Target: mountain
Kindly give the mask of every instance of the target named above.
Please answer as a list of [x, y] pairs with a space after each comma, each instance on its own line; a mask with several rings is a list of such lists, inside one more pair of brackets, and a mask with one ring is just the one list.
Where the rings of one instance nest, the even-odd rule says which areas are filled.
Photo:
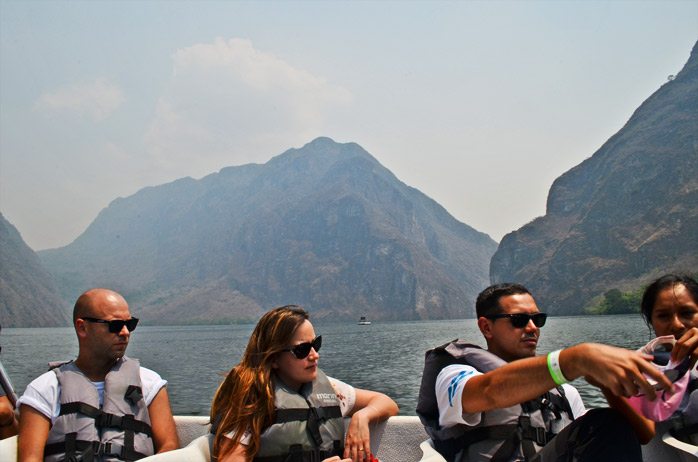
[[551, 313], [568, 314], [580, 313], [606, 291], [615, 288], [623, 290], [637, 289], [659, 275], [672, 271], [695, 272], [698, 267], [698, 43], [681, 72], [662, 86], [637, 109], [623, 128], [613, 136], [591, 157], [556, 179], [549, 192], [546, 214], [503, 238], [491, 261], [490, 277], [493, 282], [516, 281], [528, 286], [544, 308]]
[[328, 138], [319, 138], [299, 149], [291, 149], [265, 163], [225, 168], [199, 180], [184, 178], [161, 186], [145, 188], [131, 197], [115, 199], [74, 242], [63, 248], [39, 252], [41, 259], [54, 275], [66, 296], [93, 286], [107, 286], [123, 293], [141, 317], [152, 323], [230, 322], [255, 319], [263, 310], [282, 304], [297, 303], [309, 309], [315, 318], [354, 319], [366, 314], [371, 319], [424, 319], [462, 317], [472, 314], [473, 299], [488, 282], [488, 264], [497, 244], [486, 235], [454, 219], [441, 206], [417, 190], [404, 184], [356, 143], [339, 144]]
[[0, 323], [5, 327], [37, 327], [66, 326], [70, 325], [69, 305], [61, 299], [50, 274], [43, 268], [37, 256], [32, 249], [28, 247], [17, 230], [4, 216], [0, 213]]

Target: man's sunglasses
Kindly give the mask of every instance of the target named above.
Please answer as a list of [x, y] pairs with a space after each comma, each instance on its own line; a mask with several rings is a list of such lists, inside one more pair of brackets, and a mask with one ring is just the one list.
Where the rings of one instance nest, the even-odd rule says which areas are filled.
[[547, 313], [537, 313], [533, 314], [521, 313], [516, 313], [514, 314], [497, 314], [486, 316], [484, 316], [488, 319], [494, 320], [502, 318], [509, 318], [513, 327], [518, 328], [523, 328], [532, 320], [533, 320], [535, 327], [542, 327], [545, 325], [547, 318]]
[[129, 332], [133, 332], [135, 330], [139, 320], [138, 318], [133, 318], [126, 320], [105, 320], [96, 318], [88, 317], [82, 317], [81, 319], [89, 322], [96, 323], [108, 324], [109, 332], [114, 333], [120, 333], [124, 326], [126, 326]]
[[320, 350], [322, 343], [322, 336], [318, 336], [310, 342], [306, 342], [298, 344], [290, 348], [281, 350], [285, 352], [287, 351], [292, 353], [296, 359], [303, 359], [307, 357], [310, 353], [311, 349], [315, 349], [316, 353]]

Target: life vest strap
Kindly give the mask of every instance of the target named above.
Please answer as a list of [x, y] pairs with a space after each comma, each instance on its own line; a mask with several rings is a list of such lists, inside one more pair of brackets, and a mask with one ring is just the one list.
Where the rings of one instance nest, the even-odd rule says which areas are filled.
[[478, 427], [464, 433], [460, 436], [443, 440], [434, 440], [435, 449], [444, 456], [448, 460], [452, 460], [458, 452], [462, 451], [472, 444], [489, 439], [496, 440], [507, 440], [516, 435], [518, 424], [504, 424], [502, 425], [496, 425], [485, 427]]
[[[134, 450], [130, 450], [121, 445], [109, 443], [100, 444], [100, 441], [93, 441], [77, 440], [70, 437], [67, 441], [52, 443], [45, 446], [44, 451], [44, 456], [48, 456], [58, 454], [66, 454], [66, 461], [71, 456], [80, 455], [79, 460], [87, 461], [98, 456], [114, 456], [127, 461], [137, 460], [148, 456]], [[89, 459], [84, 456], [89, 455]]]
[[[284, 423], [298, 421], [305, 421], [309, 420], [310, 414], [310, 408], [291, 408], [289, 409], [277, 409], [275, 416], [274, 423]], [[339, 406], [328, 406], [326, 407], [314, 408], [317, 412], [317, 418], [321, 420], [327, 420], [335, 418], [342, 418], [341, 410]]]
[[133, 415], [118, 416], [110, 413], [106, 413], [99, 409], [86, 403], [80, 402], [62, 403], [59, 415], [64, 415], [78, 413], [94, 419], [96, 428], [117, 428], [122, 430], [143, 433], [152, 438], [152, 430], [150, 425], [145, 422], [136, 420]]
[[[473, 444], [486, 440], [500, 440], [505, 442], [495, 456], [501, 452], [507, 454], [499, 455], [507, 460], [520, 444], [525, 443], [524, 454], [532, 451], [533, 447], [530, 443], [534, 442], [540, 446], [544, 446], [548, 440], [545, 428], [532, 426], [528, 417], [520, 416], [518, 424], [506, 424], [475, 428], [459, 436], [445, 440], [434, 440], [435, 449], [449, 460], [454, 458], [456, 454]], [[493, 461], [499, 457], [493, 457]], [[523, 455], [530, 457], [527, 453]]]
[[527, 401], [521, 404], [523, 411], [528, 414], [538, 411], [551, 411], [558, 419], [561, 418], [561, 413], [565, 412], [568, 416], [570, 420], [574, 420], [574, 418], [571, 406], [566, 398], [563, 388], [558, 386], [558, 391], [560, 395], [548, 392], [533, 400]]

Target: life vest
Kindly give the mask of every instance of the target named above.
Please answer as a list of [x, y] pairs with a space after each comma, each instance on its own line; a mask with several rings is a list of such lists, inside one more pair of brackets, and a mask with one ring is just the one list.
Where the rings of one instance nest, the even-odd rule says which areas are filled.
[[[304, 384], [299, 392], [290, 389], [278, 378], [274, 378], [274, 422], [261, 434], [259, 450], [254, 458], [255, 462], [318, 462], [333, 456], [341, 456], [344, 452], [344, 422], [336, 393], [326, 375], [319, 368], [317, 377], [313, 382]], [[220, 421], [216, 418], [211, 427], [211, 433], [215, 434]], [[213, 438], [209, 438], [209, 449], [213, 447]]]
[[122, 357], [106, 375], [103, 402], [100, 409], [98, 392], [93, 384], [72, 361], [54, 369], [60, 386], [60, 412], [49, 433], [44, 453], [45, 461], [97, 461], [138, 460], [154, 453], [152, 434], [147, 406], [143, 397], [140, 375], [139, 360]]
[[460, 425], [444, 428], [439, 425], [439, 414], [435, 387], [438, 374], [445, 367], [452, 364], [460, 364], [472, 366], [479, 371], [485, 373], [507, 364], [504, 360], [477, 346], [459, 340], [455, 340], [426, 352], [424, 370], [418, 399], [417, 412], [436, 449], [449, 461], [459, 462], [528, 460], [552, 438], [574, 419], [573, 413], [561, 387], [549, 391], [536, 399], [506, 408], [490, 410], [482, 413], [480, 424], [474, 426]]
[[680, 440], [693, 445], [698, 444], [698, 377], [695, 371], [691, 371], [691, 377], [684, 397], [684, 401], [678, 411], [670, 418], [670, 433], [675, 437]]
[[315, 381], [303, 385], [299, 393], [289, 388], [280, 380], [274, 379], [275, 413], [274, 423], [263, 432], [260, 443], [260, 449], [254, 458], [255, 462], [318, 462], [335, 455], [342, 456], [344, 449], [344, 424], [338, 399], [334, 389], [324, 373], [319, 370]]

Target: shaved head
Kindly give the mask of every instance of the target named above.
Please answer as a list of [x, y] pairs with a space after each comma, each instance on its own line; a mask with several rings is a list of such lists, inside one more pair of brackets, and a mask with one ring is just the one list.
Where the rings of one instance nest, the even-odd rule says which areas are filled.
[[[92, 381], [102, 381], [115, 362], [124, 356], [129, 342], [131, 332], [123, 321], [132, 319], [127, 302], [121, 295], [114, 291], [102, 288], [94, 288], [83, 293], [76, 301], [73, 312], [73, 321], [76, 334], [78, 338], [79, 352], [75, 363]], [[112, 330], [112, 321], [122, 322], [122, 326], [118, 332]]]
[[76, 319], [84, 317], [94, 317], [97, 313], [110, 308], [124, 305], [128, 306], [124, 298], [118, 293], [108, 289], [96, 288], [84, 292], [77, 300], [74, 306], [73, 315], [73, 322], [75, 323]]

